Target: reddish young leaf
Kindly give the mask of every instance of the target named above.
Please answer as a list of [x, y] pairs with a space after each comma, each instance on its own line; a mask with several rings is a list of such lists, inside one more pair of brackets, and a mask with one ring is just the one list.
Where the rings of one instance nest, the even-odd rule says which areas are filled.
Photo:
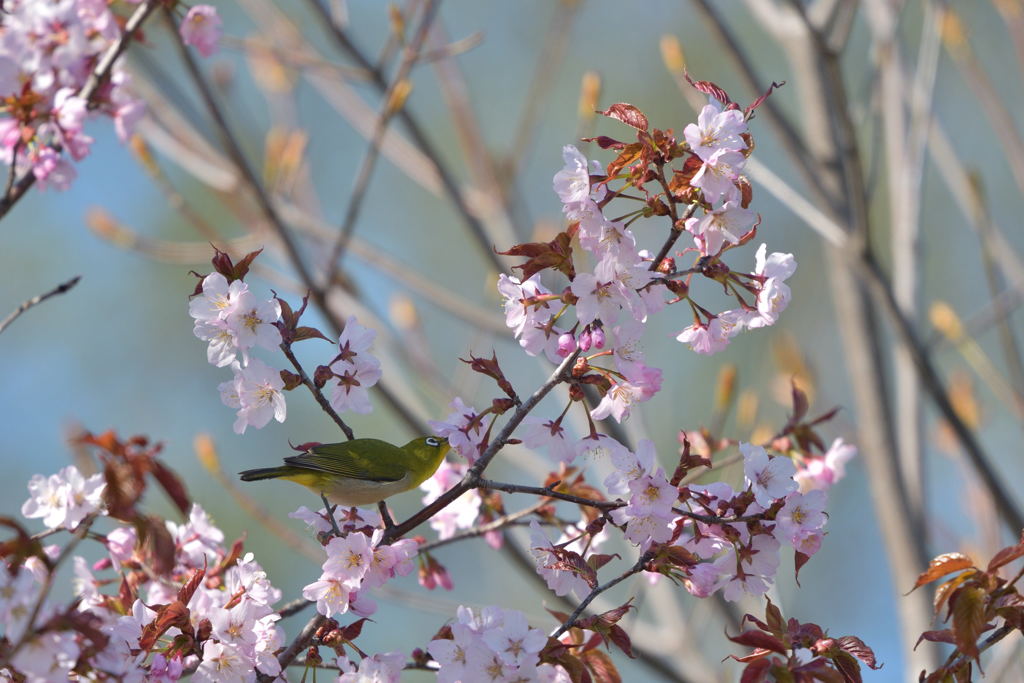
[[774, 635], [781, 637], [786, 631], [786, 623], [779, 608], [767, 598], [767, 603], [765, 611], [765, 621], [767, 625], [767, 630]]
[[186, 583], [182, 585], [178, 592], [178, 599], [183, 605], [187, 605], [204, 578], [206, 574], [206, 569], [197, 569]]
[[232, 273], [233, 277], [229, 278], [229, 280], [234, 279], [243, 280], [247, 274], [252, 262], [264, 250], [261, 248], [244, 256], [239, 262], [235, 264]]
[[512, 267], [522, 271], [522, 279], [525, 280], [544, 269], [551, 268], [563, 273], [571, 280], [575, 278], [575, 270], [572, 257], [571, 236], [566, 232], [560, 232], [551, 242], [543, 242], [527, 243], [515, 245], [507, 251], [497, 253], [510, 256], [525, 256], [529, 258], [525, 263]]
[[184, 631], [186, 627], [191, 630], [189, 619], [190, 610], [178, 600], [157, 609], [158, 614], [154, 620], [143, 628], [139, 641], [139, 648], [148, 652], [165, 632], [176, 625]]
[[280, 372], [280, 376], [283, 383], [283, 389], [286, 391], [290, 391], [302, 385], [302, 379], [300, 375], [287, 370], [282, 369]]
[[162, 520], [155, 517], [139, 517], [135, 522], [138, 533], [140, 550], [144, 562], [159, 576], [169, 575], [174, 568], [176, 551], [174, 541]]
[[731, 104], [732, 101], [724, 90], [712, 82], [708, 81], [694, 81], [686, 71], [684, 71], [684, 76], [688, 83], [702, 93], [712, 96], [720, 102], [725, 105]]
[[883, 667], [876, 663], [876, 659], [873, 650], [869, 647], [859, 638], [855, 636], [845, 636], [835, 639], [839, 647], [846, 652], [856, 657], [872, 669], [876, 670]]
[[[978, 574], [976, 569], [972, 568], [959, 575], [943, 583], [937, 588], [933, 601], [934, 614], [938, 615], [945, 603], [956, 589]], [[949, 616], [947, 613], [946, 620]]]
[[765, 93], [760, 96], [744, 110], [747, 115], [748, 115], [759, 107], [769, 97], [773, 90], [784, 86], [786, 82], [777, 83], [773, 81], [768, 88]]
[[307, 326], [298, 326], [291, 337], [293, 342], [302, 341], [308, 339], [316, 338], [331, 342], [331, 340], [315, 327]]
[[545, 550], [556, 558], [556, 561], [546, 565], [546, 568], [572, 572], [582, 578], [592, 590], [598, 585], [596, 572], [578, 553], [561, 548], [545, 548]]
[[644, 148], [641, 143], [631, 143], [625, 147], [616, 158], [608, 164], [606, 171], [609, 180], [613, 178], [624, 168], [639, 159], [642, 153]]
[[566, 649], [557, 657], [549, 657], [545, 658], [543, 652], [541, 653], [541, 663], [558, 664], [568, 673], [571, 683], [593, 683], [593, 679], [590, 674], [581, 658], [570, 654]]
[[610, 137], [601, 135], [601, 136], [586, 138], [582, 138], [582, 141], [589, 142], [594, 142], [603, 149], [613, 149], [620, 150], [625, 147], [627, 143], [619, 141]]
[[1024, 541], [1015, 545], [1003, 548], [994, 555], [989, 564], [987, 570], [990, 573], [1007, 564], [1021, 557], [1024, 557]]
[[834, 653], [830, 658], [837, 670], [841, 673], [844, 683], [862, 683], [862, 679], [859, 662], [851, 655], [845, 651], [839, 650]]
[[489, 377], [495, 380], [501, 390], [513, 400], [518, 400], [517, 394], [509, 381], [505, 376], [496, 357], [496, 353], [492, 352], [492, 358], [488, 359], [481, 357], [477, 357], [470, 354], [470, 360], [460, 358], [461, 361], [469, 365], [473, 371]]
[[360, 635], [363, 627], [367, 621], [371, 620], [365, 617], [357, 620], [341, 629], [342, 634], [346, 641], [353, 641]]
[[795, 580], [798, 586], [800, 585], [798, 579], [800, 571], [809, 560], [810, 556], [799, 551], [795, 551]]
[[961, 553], [954, 552], [940, 555], [934, 558], [929, 564], [929, 569], [920, 574], [915, 584], [914, 589], [954, 572], [969, 568], [973, 566], [973, 561], [967, 556]]
[[954, 644], [955, 640], [953, 633], [951, 629], [944, 629], [940, 630], [936, 630], [926, 631], [922, 633], [917, 642], [914, 649], [923, 641], [936, 642]]
[[772, 651], [783, 655], [787, 654], [788, 649], [780, 639], [762, 631], [752, 629], [743, 632], [736, 636], [726, 636], [729, 640], [741, 645]]
[[580, 655], [588, 670], [593, 673], [593, 680], [597, 683], [621, 683], [621, 677], [610, 656], [602, 650], [590, 650]]
[[632, 650], [631, 641], [626, 631], [621, 627], [617, 625], [613, 625], [610, 629], [609, 634], [609, 639], [624, 653], [631, 658], [637, 657]]
[[612, 105], [604, 111], [596, 112], [603, 115], [620, 121], [637, 130], [646, 132], [650, 126], [647, 118], [639, 109], [632, 105], [627, 103], [617, 103]]
[[157, 460], [153, 458], [150, 462], [150, 471], [154, 477], [181, 513], [187, 516], [191, 507], [191, 501], [185, 488], [184, 484], [177, 474]]
[[767, 675], [773, 663], [771, 659], [767, 657], [760, 657], [747, 664], [741, 675], [740, 683], [761, 683], [768, 680]]
[[978, 636], [986, 629], [985, 606], [987, 594], [981, 587], [968, 586], [958, 590], [952, 601], [953, 629], [954, 640], [958, 649], [963, 653], [976, 660], [980, 654], [977, 645]]

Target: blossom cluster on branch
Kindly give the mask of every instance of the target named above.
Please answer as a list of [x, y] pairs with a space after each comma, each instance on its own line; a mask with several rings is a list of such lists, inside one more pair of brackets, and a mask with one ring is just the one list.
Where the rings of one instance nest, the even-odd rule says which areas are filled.
[[[83, 441], [96, 448], [103, 473], [84, 478], [75, 468], [32, 480], [23, 513], [71, 536], [64, 549], [44, 547], [14, 522], [16, 541], [3, 547], [8, 581], [35, 588], [0, 608], [9, 628], [0, 645], [9, 677], [51, 681], [27, 659], [45, 653], [59, 670], [98, 679], [286, 680], [290, 665], [335, 668], [340, 681], [397, 681], [404, 667], [434, 670], [441, 681], [614, 681], [618, 675], [606, 649], [635, 655], [630, 636], [619, 623], [634, 607], [631, 600], [599, 613], [586, 613], [595, 599], [633, 575], [672, 581], [700, 599], [719, 592], [726, 600], [764, 595], [775, 580], [783, 545], [793, 548], [798, 573], [825, 538], [827, 489], [839, 480], [854, 449], [837, 439], [829, 449], [818, 431], [836, 412], [808, 418], [809, 400], [794, 383], [791, 416], [772, 438], [761, 445], [716, 433], [679, 431], [680, 450], [667, 457], [645, 438], [632, 448], [597, 430], [601, 420], [622, 421], [662, 389], [662, 371], [647, 360], [641, 346], [650, 319], [683, 302], [693, 321], [678, 337], [700, 353], [719, 350], [740, 331], [775, 324], [791, 295], [784, 282], [796, 269], [791, 255], [757, 250], [753, 273], [733, 271], [723, 257], [756, 237], [758, 218], [748, 209], [753, 193], [741, 170], [754, 144], [747, 124], [763, 97], [743, 111], [712, 83], [693, 83], [712, 99], [679, 141], [670, 130], [652, 129], [640, 110], [622, 102], [602, 112], [636, 131], [635, 143], [595, 137], [599, 146], [619, 153], [605, 168], [590, 162], [574, 147], [564, 148], [565, 166], [552, 181], [570, 225], [551, 241], [514, 245], [504, 254], [526, 257], [519, 277], [501, 275], [498, 285], [507, 324], [523, 349], [560, 365], [547, 381], [527, 397], [506, 374], [496, 353], [461, 360], [494, 382], [499, 393], [484, 410], [454, 396], [450, 414], [429, 424], [455, 454], [422, 484], [424, 509], [398, 525], [377, 512], [335, 506], [295, 512], [324, 549], [319, 575], [301, 593], [318, 612], [296, 640], [286, 645], [278, 622], [292, 611], [272, 607], [282, 597], [238, 540], [231, 547], [146, 440], [87, 435]], [[223, 402], [236, 411], [235, 433], [286, 419], [285, 392], [304, 386], [351, 440], [354, 434], [338, 413], [371, 411], [368, 390], [381, 379], [382, 367], [371, 351], [375, 333], [350, 316], [335, 345], [318, 329], [301, 323], [309, 298], [296, 309], [282, 297], [260, 298], [245, 280], [260, 251], [235, 259], [217, 249], [211, 273], [199, 277], [188, 306], [196, 336], [207, 343], [207, 361], [234, 373], [220, 388]], [[529, 545], [539, 579], [556, 595], [579, 599], [574, 613], [551, 612], [558, 624], [548, 633], [529, 625], [523, 612], [499, 606], [463, 607], [413, 652], [364, 653], [356, 643], [377, 606], [372, 592], [415, 571], [422, 586], [453, 588], [454, 579], [439, 559], [441, 545], [480, 536], [497, 549], [515, 523], [529, 522]], [[825, 631], [814, 624], [782, 632], [773, 616], [765, 622], [785, 652], [811, 646], [811, 659], [796, 655], [769, 666], [850, 672], [850, 658], [875, 665], [869, 649], [856, 639], [829, 646]], [[518, 444], [548, 452], [553, 467], [541, 485], [486, 480], [484, 471], [505, 447]], [[58, 564], [84, 539], [104, 543], [110, 556], [91, 566], [76, 556], [76, 601], [61, 610], [46, 598]], [[138, 510], [142, 492], [154, 481], [170, 494], [187, 523], [165, 522]], [[733, 450], [742, 461], [743, 486], [695, 481]], [[292, 351], [294, 343], [326, 339], [334, 354], [308, 374]], [[698, 280], [710, 280], [737, 303], [716, 314], [695, 301]], [[292, 368], [277, 370], [254, 355], [257, 348], [281, 351]], [[556, 418], [532, 414], [549, 393], [565, 402]], [[572, 409], [582, 410], [588, 430], [572, 436], [563, 423]], [[509, 514], [505, 505], [517, 493], [536, 497], [535, 505]], [[102, 535], [92, 528], [104, 515], [127, 523]], [[641, 246], [666, 218], [656, 254]], [[437, 541], [407, 535], [428, 519]], [[690, 234], [694, 245], [673, 251], [682, 233]], [[637, 207], [614, 219], [611, 211], [631, 201]], [[189, 27], [209, 26], [209, 16], [196, 14]], [[742, 634], [735, 641], [746, 646], [761, 637]], [[680, 271], [676, 262], [689, 254], [694, 264]], [[567, 278], [559, 291], [541, 280]], [[203, 50], [201, 37], [185, 38]]]
[[[110, 117], [119, 140], [126, 143], [145, 110], [144, 102], [131, 93], [131, 79], [119, 56], [105, 73], [95, 73], [103, 56], [124, 39], [125, 13], [142, 0], [123, 0], [108, 3], [104, 0], [7, 0], [3, 5], [3, 20], [0, 24], [0, 158], [18, 177], [31, 173], [40, 188], [68, 189], [77, 174], [71, 161], [82, 161], [89, 153], [94, 139], [83, 131], [86, 121], [98, 115]], [[213, 53], [220, 36], [220, 20], [213, 6], [198, 5], [189, 9], [180, 26], [181, 38], [207, 56]]]

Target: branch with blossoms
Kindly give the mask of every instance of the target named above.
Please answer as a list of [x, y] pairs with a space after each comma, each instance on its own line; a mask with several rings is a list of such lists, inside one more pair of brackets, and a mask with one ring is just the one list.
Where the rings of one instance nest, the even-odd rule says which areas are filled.
[[[111, 3], [111, 7], [94, 8], [66, 2], [52, 13], [29, 0], [16, 0], [5, 4], [3, 30], [14, 50], [4, 50], [13, 67], [5, 70], [2, 83], [2, 159], [10, 168], [7, 188], [0, 200], [0, 219], [33, 187], [67, 189], [78, 173], [65, 156], [66, 152], [76, 163], [88, 155], [93, 139], [82, 131], [86, 120], [95, 111], [112, 118], [119, 139], [126, 143], [144, 112], [144, 103], [131, 94], [130, 77], [122, 67], [120, 57], [148, 17], [162, 3], [158, 0]], [[220, 20], [211, 6], [198, 5], [189, 10], [179, 27], [184, 41], [209, 56], [219, 39]], [[127, 18], [116, 13], [137, 5]]]
[[[25, 668], [24, 653], [50, 647], [65, 670], [115, 677], [143, 672], [152, 678], [210, 680], [228, 676], [274, 680], [297, 660], [320, 667], [320, 647], [331, 650], [343, 681], [372, 675], [394, 681], [407, 658], [400, 653], [367, 655], [355, 643], [376, 605], [370, 595], [393, 579], [417, 571], [425, 587], [452, 586], [452, 578], [434, 553], [443, 543], [480, 536], [500, 548], [505, 530], [530, 518], [530, 545], [539, 573], [555, 595], [581, 598], [550, 636], [528, 625], [522, 612], [498, 607], [462, 609], [413, 658], [415, 666], [437, 668], [439, 680], [540, 677], [551, 680], [611, 679], [614, 667], [598, 646], [613, 646], [633, 656], [629, 635], [619, 624], [632, 602], [584, 617], [596, 600], [635, 575], [664, 576], [701, 598], [720, 591], [726, 599], [765, 594], [774, 579], [782, 543], [794, 547], [798, 571], [822, 543], [826, 479], [810, 474], [809, 463], [821, 461], [830, 485], [841, 473], [841, 457], [826, 449], [814, 429], [827, 418], [807, 422], [795, 388], [793, 417], [766, 448], [730, 438], [723, 445], [738, 448], [744, 463], [744, 488], [688, 482], [687, 475], [712, 465], [711, 454], [692, 455], [686, 438], [671, 477], [648, 439], [632, 449], [597, 429], [600, 421], [619, 423], [661, 390], [662, 370], [648, 364], [640, 347], [648, 320], [679, 303], [687, 312], [678, 339], [701, 354], [719, 350], [740, 332], [774, 325], [790, 298], [785, 281], [796, 269], [791, 255], [757, 249], [753, 273], [733, 270], [724, 259], [756, 237], [760, 219], [748, 208], [754, 195], [742, 172], [753, 143], [748, 124], [764, 97], [743, 109], [710, 82], [692, 83], [710, 102], [680, 140], [669, 130], [653, 128], [639, 108], [619, 102], [600, 113], [629, 127], [636, 139], [593, 138], [599, 147], [617, 152], [611, 163], [596, 166], [573, 147], [563, 149], [566, 165], [553, 180], [570, 224], [552, 240], [512, 245], [503, 255], [525, 258], [517, 278], [502, 273], [498, 285], [508, 326], [526, 354], [545, 357], [557, 367], [529, 397], [506, 376], [496, 352], [463, 360], [473, 371], [493, 380], [499, 392], [482, 411], [455, 397], [451, 415], [430, 425], [457, 454], [424, 483], [424, 507], [408, 519], [382, 528], [382, 514], [351, 508], [296, 511], [325, 549], [320, 577], [302, 590], [318, 613], [288, 646], [276, 622], [295, 609], [271, 607], [280, 597], [239, 540], [230, 547], [145, 440], [89, 437], [103, 464], [102, 480], [67, 471], [33, 483], [23, 514], [74, 530], [79, 509], [130, 525], [93, 537], [108, 548], [109, 558], [90, 569], [76, 561], [78, 618], [39, 606], [29, 618], [25, 637], [8, 650], [12, 671]], [[349, 440], [356, 436], [342, 415], [367, 413], [383, 368], [371, 350], [375, 333], [350, 316], [336, 343], [301, 320], [307, 308], [260, 295], [245, 281], [258, 250], [236, 261], [217, 250], [212, 273], [201, 275], [189, 303], [195, 335], [207, 344], [207, 361], [232, 373], [218, 388], [239, 434], [287, 419], [286, 393], [303, 385]], [[559, 465], [541, 487], [485, 479], [486, 470], [512, 444], [546, 450]], [[209, 55], [220, 27], [215, 13], [204, 5], [191, 9], [180, 27], [181, 41]], [[189, 519], [185, 525], [164, 524], [139, 510], [142, 493], [155, 480]], [[236, 165], [255, 189], [255, 177], [188, 52], [183, 53]], [[292, 346], [315, 339], [337, 345], [311, 373], [302, 368]], [[669, 222], [655, 254], [642, 247], [637, 225], [644, 221]], [[713, 312], [699, 288], [707, 280], [735, 303], [728, 310]], [[520, 512], [506, 513], [500, 492], [534, 494], [540, 501]], [[570, 438], [562, 421], [581, 408], [589, 429], [580, 439]], [[8, 572], [25, 556], [44, 557], [31, 541], [10, 546]], [[554, 419], [535, 417], [543, 401], [556, 396], [566, 404]], [[575, 459], [599, 461], [612, 472], [599, 484]], [[427, 521], [439, 536], [436, 544], [405, 536]], [[615, 535], [636, 557], [597, 551]], [[277, 369], [258, 354], [282, 352], [292, 369]], [[271, 219], [278, 215], [269, 195], [256, 194]], [[557, 506], [578, 508], [579, 518], [558, 517]], [[673, 253], [684, 232], [694, 244]], [[357, 619], [347, 625], [334, 620], [351, 612]], [[586, 406], [587, 392], [600, 396], [596, 406]], [[677, 269], [676, 260], [691, 257], [692, 266]], [[567, 279], [559, 291], [542, 282]], [[561, 533], [559, 540], [548, 538], [544, 525]], [[114, 571], [118, 577], [97, 578], [92, 572]], [[100, 590], [118, 583], [116, 596]]]

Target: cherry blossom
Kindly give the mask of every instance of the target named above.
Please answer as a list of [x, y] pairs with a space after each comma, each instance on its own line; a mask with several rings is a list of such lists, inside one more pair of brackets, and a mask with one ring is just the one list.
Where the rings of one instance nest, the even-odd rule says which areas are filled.
[[704, 161], [708, 161], [717, 150], [735, 150], [746, 149], [747, 145], [740, 135], [747, 132], [747, 125], [742, 112], [737, 109], [722, 110], [721, 103], [710, 97], [708, 104], [704, 106], [699, 114], [697, 124], [691, 123], [684, 128], [684, 136], [692, 151]]
[[86, 479], [75, 466], [71, 465], [64, 468], [59, 472], [48, 477], [38, 474], [33, 476], [28, 483], [30, 498], [22, 505], [21, 512], [26, 518], [42, 518], [45, 525], [50, 528], [61, 528], [74, 529], [86, 516], [100, 511], [103, 493], [106, 485], [102, 474], [93, 475]]
[[766, 508], [771, 506], [774, 500], [783, 497], [788, 493], [797, 489], [797, 484], [793, 477], [796, 471], [792, 461], [787, 458], [769, 456], [764, 448], [741, 442], [739, 448], [744, 460], [745, 485], [750, 486], [758, 504]]
[[217, 51], [222, 32], [222, 22], [215, 7], [208, 5], [195, 5], [188, 12], [179, 27], [179, 32], [184, 43], [195, 47], [203, 57], [209, 57]]

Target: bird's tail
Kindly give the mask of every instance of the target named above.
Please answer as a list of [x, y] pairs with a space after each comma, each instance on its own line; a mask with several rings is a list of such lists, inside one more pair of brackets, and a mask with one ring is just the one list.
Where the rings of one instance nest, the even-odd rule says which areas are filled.
[[242, 481], [255, 481], [267, 479], [279, 478], [292, 473], [292, 469], [287, 467], [274, 467], [270, 468], [261, 468], [248, 470], [238, 473]]

